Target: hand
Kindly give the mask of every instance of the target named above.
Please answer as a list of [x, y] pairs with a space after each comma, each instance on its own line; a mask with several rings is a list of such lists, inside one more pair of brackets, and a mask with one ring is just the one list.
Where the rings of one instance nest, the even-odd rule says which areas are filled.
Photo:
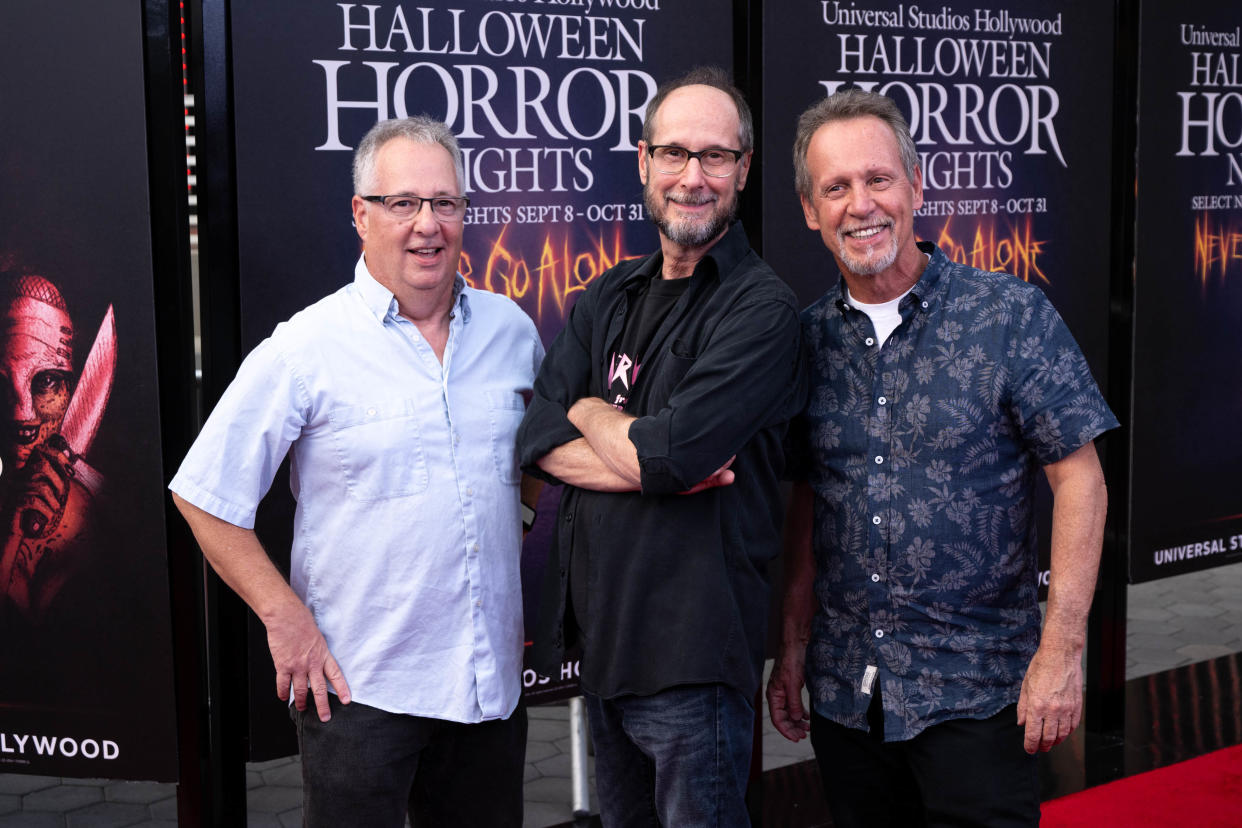
[[802, 703], [802, 690], [804, 683], [805, 650], [795, 654], [783, 648], [774, 665], [766, 690], [770, 719], [774, 727], [788, 740], [797, 742], [809, 735], [810, 723], [809, 715]]
[[290, 602], [286, 608], [266, 623], [268, 636], [268, 642], [276, 672], [277, 696], [287, 703], [292, 685], [294, 706], [300, 711], [307, 709], [308, 687], [320, 720], [326, 723], [331, 717], [326, 688], [330, 683], [342, 704], [350, 703], [350, 691], [342, 671], [330, 651], [309, 610], [299, 602]]
[[[64, 534], [56, 535], [64, 519], [73, 481], [72, 451], [60, 435], [55, 433], [33, 448], [27, 460], [10, 480], [4, 506], [6, 518], [4, 528], [7, 532], [0, 553], [0, 593], [24, 613], [37, 613], [51, 598], [58, 587], [57, 578], [43, 578], [43, 590], [36, 588], [36, 574], [48, 553], [64, 546]], [[80, 516], [67, 522], [66, 533], [72, 534], [80, 529]]]
[[44, 538], [53, 533], [58, 526], [68, 501], [73, 472], [73, 452], [60, 433], [55, 433], [34, 447], [14, 480], [13, 528], [26, 538]]
[[736, 474], [729, 468], [736, 458], [735, 454], [727, 460], [720, 468], [691, 488], [680, 494], [687, 495], [694, 494], [706, 489], [733, 484]]
[[1027, 753], [1045, 752], [1066, 739], [1080, 725], [1083, 705], [1083, 680], [1081, 664], [1081, 652], [1052, 650], [1041, 645], [1030, 663], [1023, 681], [1017, 708], [1017, 724], [1025, 727], [1024, 747]]

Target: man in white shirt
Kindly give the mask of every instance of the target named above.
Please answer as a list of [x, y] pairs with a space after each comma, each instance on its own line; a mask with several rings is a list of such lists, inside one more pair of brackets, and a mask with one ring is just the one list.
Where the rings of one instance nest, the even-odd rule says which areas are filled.
[[[457, 271], [466, 206], [460, 149], [448, 127], [428, 117], [379, 122], [360, 143], [354, 161], [353, 217], [364, 248], [351, 283], [291, 317], [247, 357], [169, 487], [212, 566], [265, 623], [281, 700], [292, 698], [302, 755], [307, 826], [401, 826], [407, 811], [418, 825], [521, 825], [526, 721], [519, 705], [523, 623], [519, 572], [522, 529], [514, 436], [544, 350], [532, 321], [508, 298], [468, 287]], [[298, 501], [288, 582], [268, 558], [253, 531], [255, 510], [288, 450], [292, 449], [291, 488]], [[477, 779], [488, 779], [489, 796], [477, 796]], [[531, 505], [538, 490], [522, 485]]]

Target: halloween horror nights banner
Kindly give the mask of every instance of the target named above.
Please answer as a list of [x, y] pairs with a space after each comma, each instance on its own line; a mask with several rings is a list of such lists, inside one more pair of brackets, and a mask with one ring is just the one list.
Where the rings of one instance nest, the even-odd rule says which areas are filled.
[[[820, 0], [792, 0], [764, 6], [764, 256], [808, 304], [838, 282], [837, 268], [817, 233], [807, 228], [794, 187], [791, 151], [797, 117], [808, 105], [840, 88], [854, 86], [891, 96], [910, 123], [923, 174], [923, 207], [915, 214], [915, 236], [936, 243], [949, 258], [985, 269], [1006, 272], [1041, 287], [1065, 319], [1100, 381], [1105, 377], [1107, 347], [1113, 27], [1111, 2], [976, 2], [966, 5]], [[1041, 509], [1042, 581], [1047, 577], [1048, 509]]]
[[141, 5], [80, 2], [2, 5], [0, 19], [4, 114], [0, 122], [0, 549], [0, 773], [170, 780], [175, 778], [176, 752], [168, 578], [164, 544], [164, 507], [156, 371]]
[[1189, 0], [1147, 0], [1142, 4], [1139, 91], [1139, 131], [1133, 421], [1133, 501], [1131, 535], [1131, 580], [1139, 582], [1242, 560], [1242, 488], [1237, 477], [1242, 464], [1242, 168], [1242, 8], [1235, 4]]
[[[471, 285], [510, 296], [532, 317], [547, 343], [559, 332], [577, 295], [599, 274], [619, 261], [655, 250], [657, 237], [645, 214], [637, 171], [637, 145], [647, 102], [661, 81], [700, 63], [731, 64], [732, 10], [729, 4], [656, 0], [456, 0], [446, 3], [233, 2], [231, 6], [239, 235], [244, 347], [249, 349], [292, 313], [350, 281], [360, 246], [350, 216], [352, 151], [364, 133], [379, 119], [427, 114], [444, 120], [458, 137], [465, 157], [466, 191], [471, 200], [465, 223], [461, 272]], [[532, 587], [539, 585], [557, 491], [547, 488], [523, 558], [529, 627], [533, 626]], [[529, 670], [523, 680], [531, 697], [546, 698], [553, 688], [573, 683], [573, 664], [565, 664], [563, 676], [539, 677]], [[270, 696], [271, 682], [264, 675], [254, 679], [255, 701]], [[274, 522], [273, 532], [288, 532], [287, 506]]]

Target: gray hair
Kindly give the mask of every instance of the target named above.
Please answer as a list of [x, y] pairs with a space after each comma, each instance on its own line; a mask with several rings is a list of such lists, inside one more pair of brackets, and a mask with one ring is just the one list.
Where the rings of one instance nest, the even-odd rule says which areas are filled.
[[419, 144], [438, 144], [448, 151], [453, 161], [459, 190], [464, 190], [464, 169], [461, 149], [456, 138], [445, 124], [428, 115], [399, 119], [391, 119], [378, 122], [368, 131], [359, 144], [355, 152], [352, 169], [354, 193], [359, 196], [376, 194], [366, 192], [374, 182], [376, 156], [383, 145], [393, 139], [405, 138]]
[[830, 123], [865, 117], [876, 117], [892, 130], [897, 143], [901, 161], [908, 179], [913, 182], [918, 162], [917, 151], [906, 120], [891, 98], [883, 95], [854, 88], [846, 88], [822, 99], [803, 112], [798, 120], [793, 149], [796, 189], [800, 196], [811, 199], [813, 185], [806, 158], [810, 143], [817, 130]]
[[716, 66], [699, 66], [685, 74], [661, 85], [652, 99], [648, 103], [643, 124], [642, 139], [647, 145], [651, 145], [653, 136], [655, 115], [669, 94], [680, 88], [693, 85], [702, 85], [714, 88], [727, 94], [735, 105], [739, 121], [739, 137], [740, 149], [745, 153], [753, 149], [754, 141], [754, 129], [751, 111], [743, 95], [734, 85], [728, 73]]

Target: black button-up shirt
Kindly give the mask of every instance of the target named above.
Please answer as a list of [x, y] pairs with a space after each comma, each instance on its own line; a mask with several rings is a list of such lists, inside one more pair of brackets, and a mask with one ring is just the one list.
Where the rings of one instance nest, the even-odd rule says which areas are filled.
[[[532, 652], [535, 668], [553, 675], [568, 642], [565, 614], [569, 564], [585, 568], [586, 605], [574, 607], [584, 641], [580, 672], [582, 687], [603, 697], [652, 693], [679, 684], [725, 682], [752, 696], [760, 681], [769, 591], [765, 565], [780, 549], [782, 446], [788, 422], [803, 405], [806, 384], [795, 295], [751, 249], [741, 225], [736, 222], [696, 267], [685, 295], [677, 300], [647, 349], [625, 410], [637, 417], [629, 429], [641, 466], [641, 493], [601, 493], [566, 485], [561, 501]], [[566, 326], [548, 351], [517, 439], [522, 469], [559, 484], [537, 467], [537, 461], [554, 448], [581, 436], [568, 420], [566, 412], [580, 397], [608, 395], [610, 355], [616, 352], [635, 293], [662, 268], [660, 253], [613, 267], [592, 283], [575, 304]], [[735, 483], [688, 496], [683, 494], [734, 456]]]

